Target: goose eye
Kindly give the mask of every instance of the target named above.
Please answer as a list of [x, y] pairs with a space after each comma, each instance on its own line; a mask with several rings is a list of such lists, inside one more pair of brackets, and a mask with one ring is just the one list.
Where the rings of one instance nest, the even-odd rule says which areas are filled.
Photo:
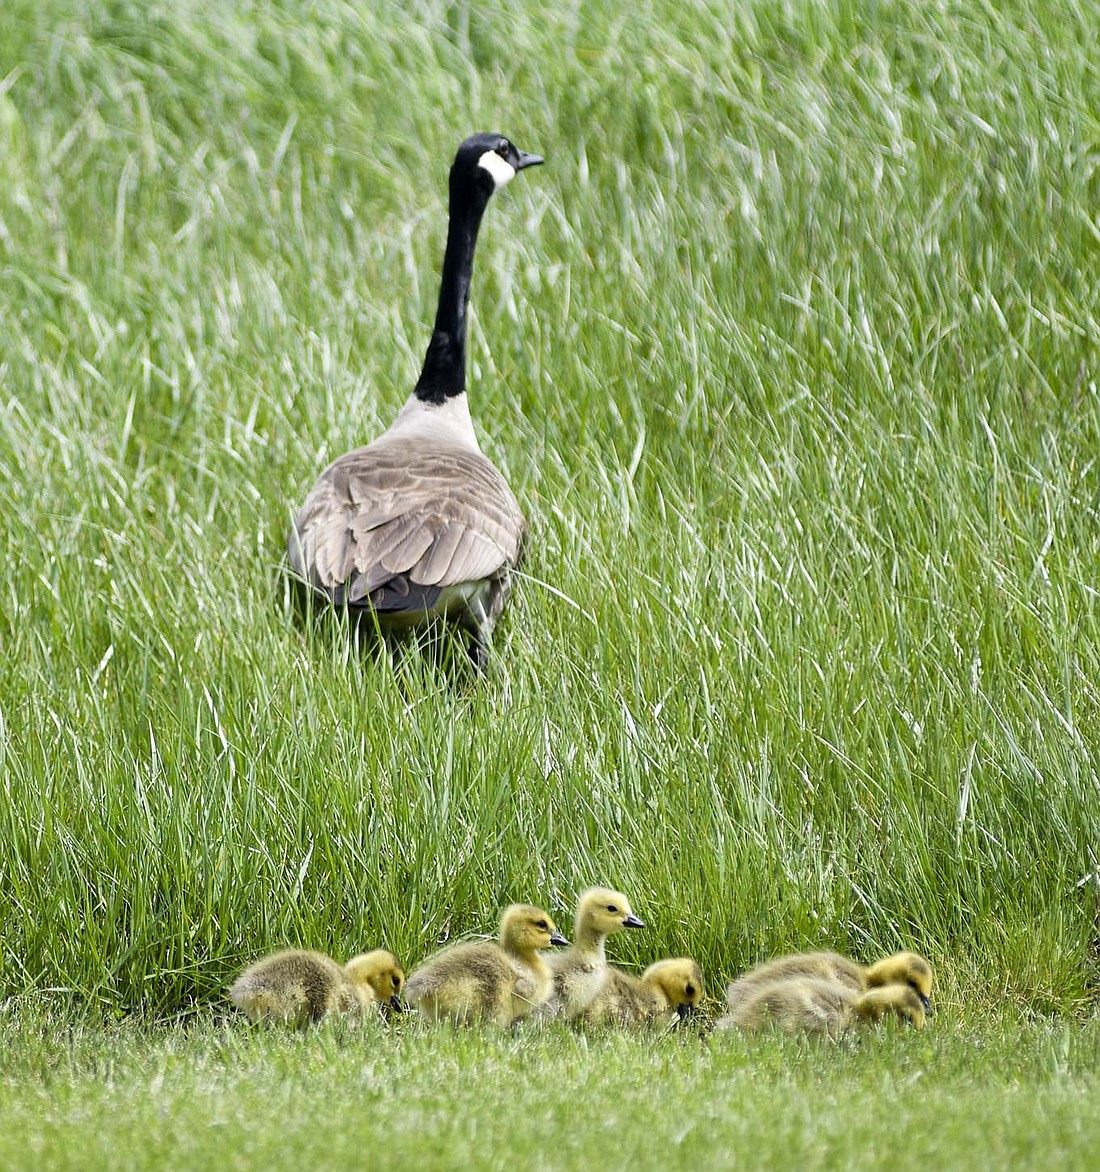
[[509, 141], [502, 138], [496, 146], [496, 153], [506, 158], [512, 149]]
[[545, 931], [549, 930], [548, 924], [545, 920], [541, 920], [536, 923], [536, 927], [540, 929]]
[[401, 982], [401, 978], [396, 976], [392, 977], [392, 983], [395, 990], [400, 988]]
[[618, 908], [614, 905], [608, 905], [607, 909], [609, 913], [614, 914], [618, 914]]
[[694, 986], [690, 983], [685, 987], [685, 992], [687, 996], [694, 996], [695, 992]]

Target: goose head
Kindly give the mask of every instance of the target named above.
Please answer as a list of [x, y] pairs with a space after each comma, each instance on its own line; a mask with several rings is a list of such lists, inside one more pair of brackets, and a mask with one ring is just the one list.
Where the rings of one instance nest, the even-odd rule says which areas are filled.
[[569, 943], [558, 931], [551, 917], [543, 910], [531, 905], [515, 904], [508, 907], [503, 913], [500, 925], [500, 943], [508, 951], [521, 954], [527, 954], [554, 946], [564, 946]]
[[583, 938], [602, 937], [619, 931], [625, 928], [641, 928], [645, 926], [643, 921], [633, 914], [628, 899], [620, 892], [601, 887], [586, 889], [579, 899], [576, 916], [576, 936]]
[[479, 133], [468, 138], [460, 144], [450, 171], [450, 190], [452, 199], [471, 200], [483, 210], [492, 194], [509, 183], [520, 170], [543, 163], [543, 157], [521, 151], [506, 137], [498, 133]]
[[386, 950], [380, 949], [353, 957], [344, 968], [354, 983], [369, 988], [375, 998], [391, 1009], [401, 1012], [404, 1007], [400, 999], [400, 992], [403, 986], [405, 975], [395, 956]]
[[866, 975], [866, 982], [869, 989], [877, 988], [889, 985], [903, 985], [909, 987], [920, 1000], [925, 1012], [930, 1010], [929, 998], [932, 985], [932, 971], [929, 962], [919, 955], [911, 952], [900, 952], [877, 962], [868, 969]]
[[647, 968], [642, 975], [642, 981], [658, 989], [681, 1018], [687, 1017], [697, 1009], [704, 996], [703, 980], [700, 966], [690, 958], [683, 957], [661, 960]]
[[926, 1017], [925, 1003], [927, 999], [918, 993], [908, 984], [886, 984], [869, 990], [858, 998], [853, 1008], [854, 1013], [866, 1022], [875, 1023], [892, 1014], [917, 1028], [923, 1028]]

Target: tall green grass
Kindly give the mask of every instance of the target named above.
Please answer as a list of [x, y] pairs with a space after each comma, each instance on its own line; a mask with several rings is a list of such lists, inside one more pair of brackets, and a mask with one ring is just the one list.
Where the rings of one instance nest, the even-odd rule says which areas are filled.
[[[614, 947], [625, 964], [690, 951], [718, 989], [724, 976], [775, 950], [828, 943], [867, 957], [905, 944], [934, 959], [946, 1003], [1012, 1002], [1037, 1013], [1076, 1013], [1095, 997], [1099, 890], [1100, 295], [1100, 22], [1093, 4], [714, 3], [568, 4], [177, 4], [8, 2], [0, 15], [0, 989], [9, 996], [50, 990], [72, 1004], [169, 1014], [215, 1001], [232, 971], [267, 947], [297, 942], [343, 954], [383, 942], [411, 963], [454, 933], [490, 929], [508, 899], [544, 900], [566, 922], [577, 890], [596, 880], [624, 888], [651, 929]], [[445, 227], [445, 169], [460, 137], [499, 128], [549, 163], [511, 185], [488, 212], [474, 280], [470, 397], [487, 452], [508, 474], [532, 524], [529, 554], [484, 685], [456, 690], [415, 657], [394, 670], [328, 630], [304, 630], [287, 614], [277, 573], [290, 514], [325, 463], [384, 428], [411, 387], [430, 326]]]

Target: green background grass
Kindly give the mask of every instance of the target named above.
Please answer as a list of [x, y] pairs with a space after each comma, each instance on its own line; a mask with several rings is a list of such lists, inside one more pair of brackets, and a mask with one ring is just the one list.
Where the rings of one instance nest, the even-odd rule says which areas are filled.
[[[452, 4], [7, 2], [0, 25], [0, 990], [63, 1014], [205, 1015], [243, 962], [287, 942], [346, 954], [384, 942], [411, 965], [446, 937], [490, 928], [507, 900], [542, 900], [567, 925], [577, 891], [594, 880], [622, 887], [650, 927], [612, 948], [626, 965], [686, 951], [700, 959], [714, 994], [736, 970], [783, 949], [829, 944], [867, 959], [905, 945], [937, 966], [938, 1031], [971, 1014], [1080, 1018], [1095, 1005], [1098, 963], [1100, 453], [1100, 12], [1095, 4], [694, 3]], [[385, 427], [412, 386], [430, 327], [445, 229], [445, 173], [456, 143], [475, 129], [500, 129], [549, 162], [513, 183], [487, 212], [474, 279], [469, 387], [484, 448], [509, 477], [532, 525], [527, 560], [482, 687], [449, 689], [425, 663], [363, 660], [333, 631], [304, 631], [286, 614], [277, 572], [290, 515], [323, 465]]]

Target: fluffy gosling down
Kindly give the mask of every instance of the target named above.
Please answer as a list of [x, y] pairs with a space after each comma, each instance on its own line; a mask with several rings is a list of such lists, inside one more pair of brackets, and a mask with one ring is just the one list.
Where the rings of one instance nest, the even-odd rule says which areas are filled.
[[593, 887], [581, 893], [576, 910], [574, 942], [564, 953], [551, 957], [549, 963], [553, 973], [553, 994], [548, 1000], [544, 1011], [547, 1016], [561, 1015], [570, 1021], [581, 1017], [601, 988], [609, 971], [605, 951], [606, 937], [625, 928], [641, 928], [645, 925], [632, 911], [626, 896], [609, 888]]
[[924, 1009], [928, 1010], [933, 977], [930, 963], [919, 954], [903, 951], [885, 958], [867, 968], [839, 954], [831, 952], [818, 952], [795, 954], [778, 958], [760, 965], [737, 978], [726, 990], [726, 1000], [731, 1010], [754, 994], [761, 986], [782, 980], [804, 978], [820, 979], [841, 984], [858, 993], [888, 985], [899, 984], [909, 986], [921, 999]]
[[925, 1022], [925, 1006], [919, 994], [907, 984], [886, 984], [861, 993], [838, 981], [809, 977], [796, 977], [761, 983], [747, 997], [731, 1007], [730, 1013], [717, 1024], [716, 1028], [736, 1027], [751, 1033], [771, 1027], [790, 1033], [802, 1032], [837, 1037], [858, 1025], [874, 1025], [890, 1015], [921, 1029]]
[[703, 978], [699, 965], [690, 958], [669, 958], [650, 965], [639, 979], [609, 965], [605, 980], [580, 1017], [589, 1026], [616, 1025], [629, 1028], [671, 1019], [673, 1012], [681, 1019], [696, 1011], [704, 996]]
[[228, 998], [254, 1022], [279, 1022], [300, 1026], [316, 1022], [329, 1015], [358, 1012], [374, 1005], [401, 1010], [400, 994], [405, 975], [395, 956], [385, 950], [377, 950], [356, 956], [343, 966], [322, 952], [289, 950], [267, 956], [246, 969], [229, 988]]
[[448, 947], [427, 961], [411, 975], [406, 988], [407, 1001], [427, 1017], [463, 1024], [485, 1019], [506, 1027], [529, 1014], [546, 1000], [552, 991], [553, 975], [540, 954], [545, 948], [568, 944], [546, 912], [532, 905], [516, 904], [505, 909], [500, 922], [499, 943], [490, 941], [462, 943]]

